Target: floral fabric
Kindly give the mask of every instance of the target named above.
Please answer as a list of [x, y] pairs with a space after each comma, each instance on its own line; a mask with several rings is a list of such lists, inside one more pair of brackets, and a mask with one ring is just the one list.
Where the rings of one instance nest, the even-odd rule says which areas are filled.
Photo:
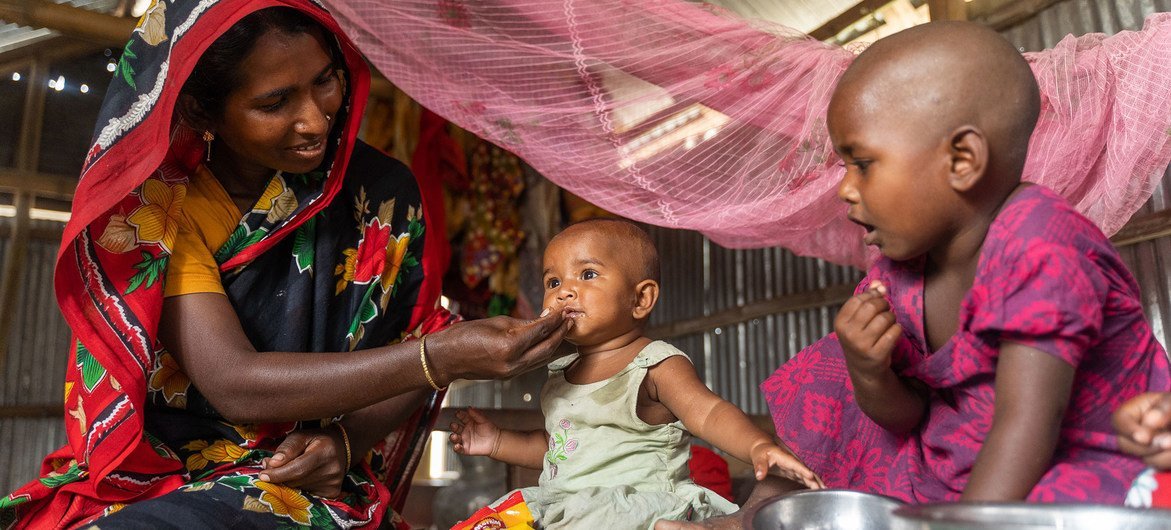
[[1073, 388], [1052, 465], [1027, 497], [1031, 502], [1084, 501], [1121, 504], [1129, 485], [1142, 468], [1141, 461], [1120, 453], [1109, 416], [1124, 400], [1146, 391], [1165, 391], [1171, 388], [1167, 358], [1145, 319], [1136, 282], [1102, 233], [1058, 196], [1042, 186], [1030, 186], [1013, 196], [991, 225], [982, 248], [974, 284], [961, 305], [957, 333], [938, 351], [929, 351], [923, 330], [923, 278], [921, 261], [900, 263], [882, 258], [858, 286], [860, 292], [875, 278], [888, 285], [892, 309], [905, 332], [894, 354], [893, 367], [900, 376], [918, 379], [930, 389], [926, 417], [916, 431], [902, 438], [878, 428], [856, 405], [839, 342], [832, 334], [805, 349], [761, 384], [780, 437], [830, 486], [885, 494], [910, 502], [956, 500], [962, 493], [977, 455], [992, 424], [995, 398], [994, 379], [1000, 343], [1016, 341], [1057, 357], [1077, 368]]
[[642, 421], [636, 413], [639, 390], [649, 370], [669, 357], [686, 355], [666, 342], [656, 341], [649, 344], [619, 373], [603, 381], [580, 385], [566, 381], [565, 371], [578, 356], [573, 355], [551, 363], [549, 379], [542, 391], [541, 402], [549, 444], [538, 486], [520, 490], [541, 529], [652, 528], [658, 519], [690, 520], [731, 513], [737, 507], [713, 491], [695, 484], [689, 477], [690, 435], [679, 421], [661, 425], [651, 425]]
[[265, 7], [288, 6], [305, 12], [331, 33], [344, 61], [348, 91], [328, 145], [326, 162], [316, 172], [300, 175], [278, 174], [215, 255], [223, 286], [252, 344], [260, 351], [334, 352], [374, 347], [437, 330], [451, 320], [437, 305], [442, 242], [429, 233], [419, 187], [405, 167], [356, 140], [370, 75], [359, 53], [319, 4], [306, 0], [206, 0], [199, 2], [158, 2], [150, 7], [126, 47], [105, 100], [77, 191], [72, 218], [65, 230], [55, 272], [57, 300], [74, 336], [65, 388], [67, 445], [45, 458], [41, 477], [0, 500], [0, 527], [35, 528], [77, 527], [109, 513], [100, 526], [110, 528], [154, 517], [179, 527], [234, 526], [267, 527], [374, 527], [399, 525], [393, 510], [401, 506], [442, 397], [436, 393], [369, 455], [358, 455], [338, 500], [319, 499], [297, 490], [256, 481], [260, 463], [292, 429], [322, 425], [333, 418], [286, 424], [240, 425], [226, 421], [195, 388], [157, 337], [166, 277], [191, 176], [206, 153], [196, 132], [177, 122], [173, 112], [180, 87], [207, 45], [243, 16]]

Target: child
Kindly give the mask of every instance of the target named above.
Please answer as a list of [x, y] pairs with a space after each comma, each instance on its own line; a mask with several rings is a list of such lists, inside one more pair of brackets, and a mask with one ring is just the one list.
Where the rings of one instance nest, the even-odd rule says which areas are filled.
[[1120, 502], [1142, 463], [1122, 453], [1110, 427], [1110, 412], [1127, 399], [1147, 390], [1169, 390], [1168, 362], [1143, 316], [1138, 286], [1103, 233], [1051, 190], [1020, 182], [1030, 136], [1040, 105], [1036, 82], [1021, 55], [993, 31], [969, 23], [931, 23], [880, 40], [857, 58], [840, 80], [829, 104], [827, 124], [833, 145], [848, 167], [837, 193], [848, 205], [848, 218], [865, 228], [864, 242], [883, 254], [835, 319], [835, 331], [788, 362], [762, 385], [780, 433], [829, 486], [861, 489], [915, 502], [954, 500]]
[[762, 479], [770, 466], [777, 466], [783, 475], [813, 488], [822, 487], [819, 479], [785, 449], [774, 444], [771, 437], [754, 426], [743, 412], [711, 392], [700, 380], [686, 355], [668, 344], [642, 336], [646, 323], [659, 295], [659, 257], [651, 239], [639, 228], [623, 220], [591, 220], [573, 225], [552, 239], [544, 254], [544, 305], [551, 310], [566, 310], [575, 323], [567, 337], [579, 352], [553, 363], [541, 398], [546, 430], [523, 432], [501, 430], [473, 409], [457, 414], [458, 422], [451, 425], [451, 440], [457, 453], [488, 456], [507, 463], [542, 469], [539, 486], [520, 490], [541, 528], [649, 528], [659, 519], [703, 518], [735, 511], [737, 506], [688, 479], [689, 431], [726, 452], [753, 465], [757, 479]]
[[1171, 393], [1159, 392], [1142, 393], [1129, 400], [1116, 410], [1113, 418], [1120, 446], [1123, 451], [1141, 458], [1150, 467], [1136, 478], [1126, 498], [1127, 506], [1144, 507], [1171, 508]]

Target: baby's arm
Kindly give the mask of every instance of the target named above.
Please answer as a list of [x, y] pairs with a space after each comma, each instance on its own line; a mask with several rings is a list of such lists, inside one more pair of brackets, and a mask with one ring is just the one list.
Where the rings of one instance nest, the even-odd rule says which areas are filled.
[[1118, 435], [1120, 446], [1123, 451], [1142, 458], [1147, 465], [1160, 470], [1171, 470], [1171, 393], [1159, 392], [1149, 392], [1137, 396], [1129, 400], [1117, 409], [1113, 416], [1113, 422]]
[[995, 378], [995, 403], [993, 423], [975, 462], [970, 478], [962, 497], [966, 501], [1023, 501], [1050, 466], [1058, 443], [1062, 421], [1070, 398], [1075, 371], [1074, 367], [1055, 356], [1019, 343], [1002, 342]]
[[886, 286], [874, 280], [866, 291], [849, 299], [843, 306], [835, 320], [834, 327], [841, 345], [859, 408], [878, 425], [896, 434], [904, 434], [916, 428], [925, 414], [926, 402], [923, 396], [895, 373], [891, 367], [891, 357], [902, 330], [885, 298]]
[[454, 452], [461, 454], [487, 456], [502, 462], [540, 470], [543, 466], [544, 455], [548, 447], [548, 435], [544, 430], [518, 431], [500, 429], [477, 410], [469, 407], [466, 411], [456, 411], [456, 421], [450, 424], [451, 433], [450, 438], [454, 445]]
[[685, 357], [673, 356], [653, 367], [648, 374], [649, 382], [648, 389], [651, 398], [660, 402], [693, 434], [741, 460], [752, 463], [757, 480], [763, 479], [771, 466], [776, 466], [784, 476], [815, 489], [824, 487], [820, 479], [788, 450], [775, 444], [772, 437], [756, 427], [740, 409], [711, 392], [699, 379], [691, 363]]

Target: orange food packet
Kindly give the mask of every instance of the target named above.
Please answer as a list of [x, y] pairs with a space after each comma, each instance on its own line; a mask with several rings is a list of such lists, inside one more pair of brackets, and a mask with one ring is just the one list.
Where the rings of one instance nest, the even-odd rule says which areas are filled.
[[511, 494], [495, 506], [487, 506], [477, 511], [466, 520], [455, 525], [451, 530], [533, 530], [534, 519], [523, 498], [522, 494], [518, 491]]

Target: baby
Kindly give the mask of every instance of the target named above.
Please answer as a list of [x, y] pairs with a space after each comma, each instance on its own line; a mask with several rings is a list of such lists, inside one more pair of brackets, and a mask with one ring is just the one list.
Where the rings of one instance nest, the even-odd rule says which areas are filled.
[[834, 320], [835, 333], [804, 350], [763, 384], [780, 435], [830, 486], [861, 489], [915, 502], [952, 500], [1121, 502], [1142, 462], [1121, 452], [1110, 425], [1110, 411], [1142, 391], [1169, 389], [1168, 363], [1143, 314], [1138, 286], [1103, 233], [1053, 191], [1021, 181], [1030, 136], [1040, 108], [1038, 89], [1028, 64], [1008, 42], [987, 28], [967, 23], [930, 23], [881, 39], [859, 56], [839, 81], [829, 105], [827, 123], [833, 146], [847, 167], [838, 191], [850, 219], [865, 229], [864, 242], [883, 254]]
[[737, 506], [688, 479], [689, 431], [742, 461], [751, 462], [759, 481], [773, 465], [782, 475], [812, 488], [823, 487], [819, 478], [769, 435], [759, 430], [741, 410], [712, 393], [700, 380], [687, 355], [666, 343], [649, 339], [642, 334], [659, 295], [659, 257], [649, 235], [628, 221], [592, 220], [570, 226], [551, 240], [544, 257], [545, 308], [568, 311], [575, 324], [566, 339], [577, 347], [577, 353], [553, 363], [541, 397], [546, 429], [532, 432], [503, 431], [472, 409], [457, 415], [459, 421], [450, 425], [456, 453], [488, 456], [507, 463], [543, 469], [538, 486], [520, 490], [541, 528], [651, 528], [657, 519], [695, 519], [734, 512]]

